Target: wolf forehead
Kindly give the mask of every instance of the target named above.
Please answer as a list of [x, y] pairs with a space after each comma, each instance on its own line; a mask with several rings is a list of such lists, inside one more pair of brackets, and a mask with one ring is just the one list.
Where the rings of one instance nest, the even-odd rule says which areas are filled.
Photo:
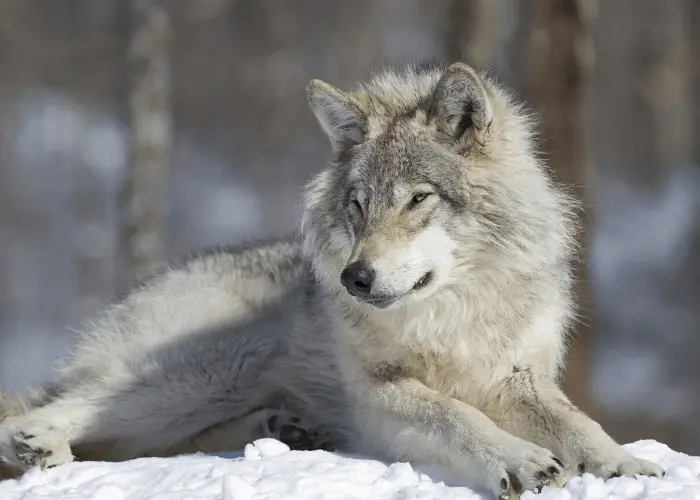
[[390, 127], [398, 122], [413, 119], [422, 112], [428, 113], [434, 96], [435, 90], [445, 68], [436, 66], [428, 67], [407, 65], [400, 67], [390, 67], [374, 73], [365, 81], [359, 84], [358, 90], [354, 93], [367, 117], [367, 136], [371, 138], [382, 134]]
[[[352, 128], [357, 127], [358, 137], [344, 146], [352, 146], [356, 143], [368, 141], [378, 146], [373, 150], [377, 153], [388, 150], [403, 154], [405, 161], [410, 155], [414, 156], [420, 152], [406, 147], [427, 136], [426, 127], [437, 87], [445, 68], [437, 66], [421, 66], [406, 65], [385, 68], [372, 74], [364, 81], [359, 83], [355, 91], [334, 96], [349, 105], [346, 110], [338, 109], [338, 118], [345, 112], [349, 117], [346, 123], [339, 123], [340, 127], [352, 135]], [[310, 83], [310, 90], [322, 83], [316, 80]]]
[[435, 141], [437, 130], [433, 118], [435, 113], [432, 109], [436, 96], [436, 90], [445, 71], [443, 66], [406, 66], [386, 68], [373, 74], [353, 92], [344, 92], [317, 80], [312, 81], [308, 88], [311, 106], [331, 141], [335, 154], [333, 164], [344, 171], [346, 184], [369, 190], [394, 188], [395, 193], [404, 185], [430, 184], [452, 198], [462, 195], [464, 167], [457, 150]]

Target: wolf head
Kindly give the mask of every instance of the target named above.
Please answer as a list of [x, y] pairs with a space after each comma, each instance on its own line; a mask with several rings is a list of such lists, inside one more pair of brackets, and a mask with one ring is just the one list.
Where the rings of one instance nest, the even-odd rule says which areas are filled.
[[515, 276], [529, 280], [559, 271], [566, 278], [572, 235], [567, 197], [553, 185], [533, 150], [531, 119], [502, 87], [465, 64], [457, 63], [445, 68], [407, 66], [378, 72], [351, 94], [318, 80], [311, 81], [307, 89], [310, 106], [331, 143], [334, 156], [332, 163], [307, 185], [302, 226], [306, 254], [313, 264], [318, 279], [330, 289], [353, 296], [360, 302], [384, 310], [437, 295], [441, 290], [507, 286], [507, 281]]

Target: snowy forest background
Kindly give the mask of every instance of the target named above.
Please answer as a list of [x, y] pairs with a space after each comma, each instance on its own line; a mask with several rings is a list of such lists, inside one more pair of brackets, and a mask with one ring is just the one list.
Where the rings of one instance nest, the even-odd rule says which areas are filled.
[[348, 89], [376, 65], [427, 58], [461, 59], [490, 69], [542, 114], [542, 147], [560, 179], [574, 185], [588, 207], [588, 265], [580, 269], [582, 315], [565, 382], [568, 393], [622, 442], [651, 436], [681, 451], [700, 454], [700, 159], [700, 3], [696, 0], [321, 0], [163, 0], [0, 0], [0, 388], [18, 393], [50, 376], [50, 362], [68, 350], [81, 321], [90, 318], [148, 264], [218, 242], [235, 242], [297, 230], [301, 186], [328, 160], [329, 148], [305, 102], [304, 88], [309, 78], [321, 78]]

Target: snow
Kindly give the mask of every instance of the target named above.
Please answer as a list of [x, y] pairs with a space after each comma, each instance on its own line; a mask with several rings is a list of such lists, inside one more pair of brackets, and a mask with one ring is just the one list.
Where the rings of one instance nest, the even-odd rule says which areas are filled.
[[[120, 463], [88, 462], [74, 463], [46, 471], [32, 470], [19, 479], [0, 482], [0, 500], [143, 500], [179, 500], [368, 499], [488, 499], [463, 485], [441, 481], [437, 468], [428, 473], [405, 463], [386, 464], [379, 461], [318, 451], [290, 451], [286, 445], [271, 439], [263, 439], [248, 445], [243, 453], [208, 455], [198, 454], [167, 458], [144, 458]], [[589, 474], [571, 479], [564, 488], [545, 488], [541, 494], [525, 493], [522, 500], [544, 499], [552, 500], [615, 499], [655, 500], [660, 499], [685, 500], [700, 499], [700, 458], [678, 453], [655, 441], [647, 440], [625, 446], [634, 455], [659, 463], [667, 472], [664, 478], [616, 478], [604, 481]]]

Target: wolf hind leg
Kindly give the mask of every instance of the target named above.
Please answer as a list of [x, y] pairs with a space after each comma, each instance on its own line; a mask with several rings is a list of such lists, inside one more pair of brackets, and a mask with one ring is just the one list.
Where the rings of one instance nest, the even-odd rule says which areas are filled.
[[200, 452], [205, 453], [212, 453], [241, 450], [248, 444], [258, 439], [265, 438], [271, 438], [276, 439], [286, 444], [293, 450], [324, 450], [331, 451], [336, 447], [329, 433], [321, 426], [314, 424], [304, 417], [281, 408], [265, 408], [234, 419], [212, 426], [191, 438], [168, 449], [165, 453], [170, 456], [175, 455]]
[[0, 423], [0, 460], [23, 469], [33, 466], [49, 467], [73, 461], [73, 454], [82, 459], [82, 449], [88, 449], [93, 460], [125, 460], [146, 455], [161, 455], [163, 451], [216, 425], [248, 414], [256, 408], [265, 408], [276, 395], [267, 377], [279, 354], [279, 336], [273, 333], [281, 322], [275, 316], [266, 316], [243, 327], [232, 330], [226, 327], [179, 339], [144, 353], [121, 371], [89, 378], [47, 403], [20, 416], [10, 417]]

